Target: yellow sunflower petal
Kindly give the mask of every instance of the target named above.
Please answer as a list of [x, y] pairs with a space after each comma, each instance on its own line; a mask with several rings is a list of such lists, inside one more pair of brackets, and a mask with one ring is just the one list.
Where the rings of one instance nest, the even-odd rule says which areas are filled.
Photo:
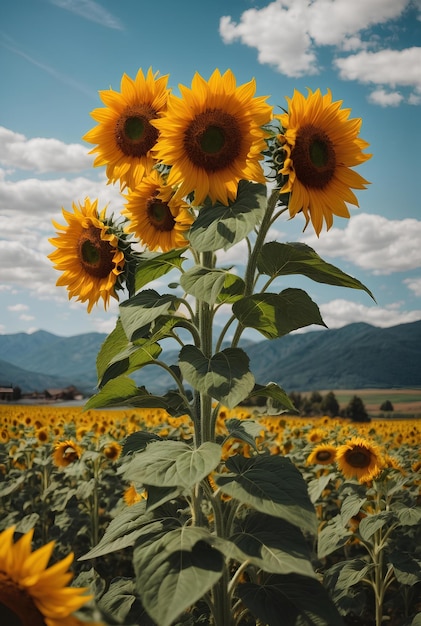
[[238, 181], [244, 179], [265, 182], [261, 162], [266, 144], [264, 140], [267, 135], [262, 127], [272, 119], [272, 108], [264, 101], [268, 98], [254, 98], [255, 82], [251, 81], [238, 87], [233, 73], [228, 69], [222, 76], [217, 68], [207, 82], [198, 72], [194, 75], [190, 89], [180, 85], [181, 98], [171, 95], [168, 100], [167, 110], [160, 118], [150, 122], [161, 132], [153, 152], [158, 160], [171, 167], [167, 184], [178, 188], [176, 195], [182, 197], [194, 192], [194, 205], [201, 205], [208, 195], [212, 202], [219, 201], [226, 204], [235, 198]]
[[333, 102], [330, 90], [323, 96], [318, 88], [314, 93], [310, 89], [306, 98], [299, 92], [295, 90], [292, 98], [287, 98], [289, 112], [275, 116], [281, 123], [283, 131], [278, 138], [287, 155], [280, 173], [290, 178], [280, 191], [290, 193], [289, 210], [291, 218], [302, 211], [306, 219], [306, 226], [310, 219], [318, 236], [325, 222], [328, 229], [333, 225], [333, 216], [350, 217], [345, 202], [358, 206], [357, 198], [351, 189], [365, 189], [368, 182], [350, 168], [366, 161], [372, 156], [362, 152], [369, 144], [358, 137], [361, 126], [361, 119], [349, 119], [350, 109], [341, 109], [342, 101]]

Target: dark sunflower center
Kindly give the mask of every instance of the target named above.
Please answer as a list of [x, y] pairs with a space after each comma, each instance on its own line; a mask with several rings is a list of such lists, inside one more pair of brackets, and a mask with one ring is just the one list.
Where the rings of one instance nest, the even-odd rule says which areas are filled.
[[156, 197], [151, 197], [147, 203], [147, 210], [149, 219], [154, 228], [160, 231], [169, 231], [173, 230], [175, 220], [167, 204]]
[[295, 145], [291, 152], [291, 156], [296, 176], [303, 185], [314, 188], [324, 188], [334, 176], [336, 167], [336, 155], [333, 142], [325, 131], [312, 125], [308, 124], [300, 128], [297, 134]]
[[3, 572], [0, 571], [0, 623], [9, 626], [46, 626], [42, 615], [35, 605], [31, 597]]
[[184, 134], [183, 146], [190, 161], [196, 166], [210, 172], [221, 170], [227, 167], [235, 161], [240, 154], [243, 136], [237, 119], [232, 115], [220, 109], [210, 109], [196, 115], [187, 128]]
[[324, 450], [320, 451], [319, 451], [316, 456], [317, 460], [323, 462], [330, 460], [330, 459], [332, 456], [331, 452]]
[[114, 267], [113, 259], [115, 250], [108, 241], [101, 240], [100, 231], [101, 230], [92, 225], [90, 228], [84, 231], [79, 240], [78, 245], [79, 258], [84, 271], [91, 276], [98, 278], [105, 278], [110, 274]]
[[137, 157], [145, 156], [148, 152], [156, 143], [158, 136], [158, 130], [150, 124], [150, 120], [157, 117], [156, 112], [150, 105], [144, 104], [127, 108], [118, 119], [115, 126], [115, 140], [118, 147], [126, 156]]
[[356, 447], [353, 449], [348, 451], [345, 456], [347, 462], [351, 467], [358, 468], [365, 468], [369, 466], [371, 461], [371, 456], [370, 451], [360, 447]]

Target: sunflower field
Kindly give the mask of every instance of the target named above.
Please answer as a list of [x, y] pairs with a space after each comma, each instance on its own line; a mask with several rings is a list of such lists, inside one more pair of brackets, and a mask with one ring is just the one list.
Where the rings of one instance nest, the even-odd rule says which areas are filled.
[[[93, 146], [94, 167], [104, 167], [108, 183], [120, 185], [122, 207], [113, 214], [89, 196], [61, 210], [65, 224], [53, 222], [56, 231], [49, 259], [60, 274], [56, 284], [90, 311], [101, 302], [106, 310], [112, 298], [120, 301], [116, 324], [96, 355], [97, 387], [83, 409], [5, 406], [0, 411], [1, 466], [0, 621], [10, 626], [79, 626], [83, 623], [132, 626], [336, 626], [358, 624], [365, 626], [421, 626], [420, 425], [414, 420], [356, 425], [336, 418], [300, 419], [292, 399], [278, 383], [255, 380], [244, 340], [248, 328], [271, 341], [312, 325], [327, 327], [318, 305], [294, 280], [296, 276], [327, 285], [363, 291], [374, 300], [370, 288], [322, 258], [303, 242], [278, 241], [286, 216], [301, 220], [319, 236], [338, 219], [350, 219], [349, 204], [359, 206], [354, 190], [363, 190], [370, 183], [354, 170], [372, 157], [360, 135], [362, 119], [350, 117], [351, 110], [320, 89], [294, 93], [280, 115], [267, 101], [270, 96], [256, 96], [256, 80], [238, 85], [233, 71], [215, 69], [207, 80], [196, 71], [189, 86], [178, 84], [179, 96], [167, 84], [168, 76], [140, 68], [134, 78], [122, 75], [120, 90], [100, 90], [103, 106], [90, 112], [97, 125], [82, 137]], [[170, 378], [163, 396], [145, 387], [142, 369], [151, 365]], [[227, 252], [237, 244], [242, 245], [238, 267], [229, 266]], [[168, 365], [162, 353], [169, 344], [176, 349], [176, 363]]]
[[[279, 534], [269, 550], [259, 555], [257, 541], [255, 560], [266, 559], [277, 570], [276, 562], [282, 562], [284, 570], [298, 577], [307, 554], [316, 576], [336, 606], [345, 624], [380, 624], [382, 620], [392, 625], [417, 624], [421, 610], [421, 460], [420, 453], [421, 425], [419, 420], [389, 420], [358, 424], [337, 417], [301, 418], [293, 416], [260, 416], [254, 411], [223, 408], [218, 413], [217, 434], [226, 461], [239, 455], [250, 458], [268, 454], [290, 459], [304, 477], [317, 517], [317, 537], [305, 532], [306, 544], [301, 545], [293, 526], [279, 525]], [[133, 452], [132, 441], [140, 437], [187, 442], [192, 439], [192, 424], [187, 416], [173, 418], [163, 409], [84, 410], [80, 407], [0, 405], [0, 491], [1, 497], [0, 560], [7, 529], [13, 527], [19, 545], [29, 533], [34, 551], [50, 544], [49, 557], [59, 565], [70, 553], [74, 553], [72, 589], [84, 603], [71, 624], [154, 624], [143, 612], [133, 585], [133, 541], [123, 539], [113, 521], [123, 511], [129, 515], [145, 502], [148, 494], [127, 478], [124, 469]], [[89, 559], [83, 558], [110, 533], [114, 546], [110, 552]], [[199, 604], [193, 611], [186, 611], [177, 624], [207, 623]], [[35, 566], [28, 552], [27, 577]], [[56, 618], [47, 624], [68, 624]], [[209, 485], [218, 489], [209, 474]], [[239, 624], [252, 624], [246, 617]]]

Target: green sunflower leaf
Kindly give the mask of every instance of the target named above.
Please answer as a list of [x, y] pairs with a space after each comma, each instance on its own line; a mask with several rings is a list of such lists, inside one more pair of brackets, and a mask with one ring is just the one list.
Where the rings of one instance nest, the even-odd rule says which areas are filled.
[[246, 400], [244, 402], [246, 403], [248, 399], [263, 397], [267, 399], [264, 407], [258, 406], [256, 408], [259, 413], [265, 413], [271, 416], [281, 414], [285, 412], [291, 413], [296, 413], [298, 412], [296, 408], [286, 392], [278, 385], [275, 383], [271, 382], [264, 386], [256, 384]]
[[359, 281], [345, 273], [341, 270], [333, 265], [326, 262], [310, 247], [306, 244], [297, 242], [281, 243], [275, 241], [266, 243], [263, 247], [259, 256], [257, 264], [257, 268], [260, 273], [274, 277], [284, 275], [289, 275], [298, 274], [303, 275], [317, 282], [332, 285], [364, 290], [374, 299], [373, 295], [369, 289]]
[[346, 527], [341, 518], [340, 514], [330, 520], [326, 526], [318, 533], [318, 558], [322, 559], [347, 543], [352, 534], [352, 532]]
[[226, 250], [242, 240], [261, 222], [266, 208], [267, 196], [265, 185], [248, 181], [240, 181], [236, 199], [227, 206], [218, 202], [213, 205], [205, 205], [192, 225], [189, 234], [190, 243], [198, 252], [213, 251], [221, 249]]
[[202, 527], [185, 526], [168, 532], [163, 537], [152, 543], [145, 545], [141, 543], [135, 547], [133, 561], [136, 577], [137, 592], [146, 610], [155, 622], [161, 626], [170, 626], [185, 609], [191, 606], [213, 587], [222, 575], [224, 564], [223, 554], [210, 545], [211, 537], [208, 531]]
[[93, 395], [84, 406], [84, 410], [107, 407], [108, 406], [118, 406], [126, 404], [130, 398], [136, 396], [138, 391], [136, 383], [131, 379], [125, 375], [121, 375], [108, 381], [100, 390], [97, 394]]
[[101, 381], [107, 368], [108, 368], [109, 364], [116, 355], [126, 348], [128, 344], [128, 340], [120, 320], [118, 318], [114, 330], [107, 336], [98, 353], [96, 361], [98, 380]]
[[369, 515], [361, 520], [359, 526], [359, 532], [361, 536], [364, 541], [369, 541], [375, 532], [381, 528], [387, 523], [396, 518], [395, 514], [390, 511], [385, 511], [375, 514]]
[[300, 472], [289, 459], [278, 456], [261, 455], [247, 459], [239, 455], [226, 460], [226, 467], [229, 473], [217, 474], [214, 479], [221, 491], [263, 513], [281, 518], [298, 527], [309, 531], [313, 533], [317, 533], [317, 520], [313, 506], [308, 495], [307, 486]]
[[192, 448], [184, 442], [172, 440], [151, 442], [143, 452], [135, 456], [131, 461], [125, 473], [126, 480], [140, 480], [144, 484], [160, 487], [181, 487], [189, 489], [199, 482], [215, 469], [221, 459], [221, 448], [217, 443], [206, 442], [196, 449]]
[[112, 519], [104, 534], [97, 545], [93, 547], [90, 551], [77, 559], [81, 561], [99, 557], [134, 545], [140, 537], [144, 543], [150, 543], [163, 536], [168, 532], [180, 526], [180, 521], [175, 518], [170, 505], [164, 506], [159, 510], [149, 511], [146, 510], [146, 500], [143, 500], [121, 510], [116, 517]]
[[287, 334], [294, 330], [314, 324], [326, 326], [322, 318], [318, 307], [305, 291], [289, 287], [278, 294], [272, 293], [263, 293], [245, 297], [235, 302], [232, 307], [233, 313], [243, 326], [253, 328], [269, 339], [277, 338]]
[[220, 292], [218, 296], [217, 303], [226, 303], [230, 304], [241, 298], [243, 296], [245, 288], [245, 283], [243, 279], [236, 275], [231, 273], [227, 272], [225, 276], [225, 281], [223, 287]]
[[226, 277], [226, 271], [218, 269], [213, 270], [200, 266], [195, 266], [183, 274], [180, 279], [180, 284], [185, 291], [196, 298], [207, 302], [212, 306], [216, 301], [218, 296], [224, 285]]
[[243, 560], [248, 560], [259, 568], [270, 573], [294, 573], [316, 578], [310, 559], [310, 552], [305, 538], [299, 528], [280, 518], [256, 512], [252, 512], [245, 518], [241, 520], [237, 529], [230, 539], [241, 551], [243, 555]]
[[144, 330], [146, 326], [161, 316], [176, 311], [178, 298], [174, 295], [170, 294], [165, 294], [161, 295], [153, 289], [147, 289], [137, 294], [131, 298], [121, 303], [119, 308], [121, 321], [125, 334], [130, 341], [134, 341], [138, 338], [144, 336]]
[[255, 440], [260, 434], [263, 428], [260, 424], [252, 420], [246, 419], [231, 418], [226, 420], [224, 423], [228, 431], [229, 436], [244, 441], [257, 450], [257, 448]]
[[141, 259], [137, 261], [137, 267], [135, 277], [135, 288], [137, 292], [147, 284], [166, 274], [176, 268], [180, 268], [185, 259], [182, 255], [188, 248], [182, 248], [163, 253], [142, 253]]
[[153, 362], [158, 357], [162, 350], [158, 343], [153, 343], [147, 340], [144, 340], [135, 344], [128, 343], [125, 348], [111, 359], [101, 378], [98, 383], [100, 388], [110, 380], [118, 377], [123, 374], [130, 374], [148, 364]]
[[321, 583], [311, 577], [293, 573], [284, 575], [276, 574], [271, 575], [262, 583], [244, 583], [237, 586], [236, 593], [245, 605], [262, 624], [270, 624], [270, 626], [283, 626], [287, 624], [295, 625], [334, 626], [343, 626], [343, 622], [338, 611]]
[[243, 350], [238, 348], [228, 348], [215, 354], [210, 358], [205, 357], [201, 350], [191, 344], [181, 348], [179, 359], [179, 365], [184, 379], [201, 393], [205, 393], [219, 401], [229, 408], [233, 408], [248, 396], [254, 386], [254, 378], [249, 369], [249, 358]]

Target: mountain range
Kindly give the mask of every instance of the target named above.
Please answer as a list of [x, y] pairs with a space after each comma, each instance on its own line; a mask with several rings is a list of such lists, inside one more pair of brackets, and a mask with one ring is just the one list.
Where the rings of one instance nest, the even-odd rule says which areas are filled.
[[[380, 328], [364, 323], [353, 323], [338, 329], [320, 330], [288, 335], [278, 339], [246, 343], [245, 348], [250, 358], [250, 367], [259, 385], [274, 381], [288, 392], [299, 391], [374, 388], [394, 388], [421, 387], [421, 320], [388, 328]], [[41, 330], [31, 334], [21, 333], [0, 335], [0, 386], [20, 387], [23, 393], [63, 387], [73, 385], [86, 395], [92, 395], [96, 387], [96, 356], [107, 335], [100, 333], [90, 333], [67, 337], [60, 337], [46, 331]], [[172, 385], [169, 376], [156, 366], [147, 366], [135, 375], [136, 383], [143, 385], [152, 393], [163, 393]], [[164, 351], [159, 358], [169, 364], [176, 363], [178, 351]]]

